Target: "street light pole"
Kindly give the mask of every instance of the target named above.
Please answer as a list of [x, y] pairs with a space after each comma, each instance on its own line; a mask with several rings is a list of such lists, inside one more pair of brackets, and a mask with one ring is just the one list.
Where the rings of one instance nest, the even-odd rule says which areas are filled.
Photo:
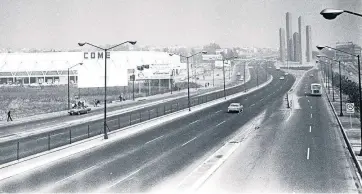
[[224, 90], [224, 97], [226, 100], [226, 90], [225, 77], [224, 63], [225, 60], [223, 58], [223, 78], [224, 84], [223, 82]]
[[127, 43], [131, 43], [129, 44], [135, 45], [136, 43], [136, 41], [127, 41], [122, 43], [106, 49], [92, 44], [87, 42], [82, 43], [78, 43], [79, 46], [89, 45], [96, 48], [103, 50], [105, 54], [104, 56], [105, 58], [105, 76], [104, 80], [105, 82], [104, 89], [105, 93], [104, 100], [104, 135], [104, 139], [108, 139], [107, 129], [107, 125], [106, 120], [107, 120], [106, 113], [106, 108], [107, 108], [106, 104], [107, 100], [107, 51], [124, 44]]
[[340, 87], [339, 91], [340, 95], [340, 116], [343, 116], [342, 105], [342, 89], [341, 74], [341, 63], [339, 60], [339, 81], [340, 85], [339, 83]]
[[190, 112], [191, 110], [190, 97], [190, 93], [189, 80], [190, 76], [189, 75], [189, 57], [186, 57], [187, 63], [187, 70], [188, 84], [188, 106]]
[[68, 111], [70, 108], [70, 69], [78, 65], [82, 65], [84, 63], [78, 63], [68, 68], [68, 77], [67, 75], [68, 79], [67, 89], [68, 97]]
[[333, 78], [334, 80], [333, 72], [332, 63], [330, 63], [331, 75], [331, 84], [332, 90], [333, 102], [335, 102], [334, 89], [334, 82]]
[[245, 75], [246, 71], [246, 61], [244, 64], [244, 76], [243, 80], [244, 84], [244, 92], [246, 92], [246, 79]]

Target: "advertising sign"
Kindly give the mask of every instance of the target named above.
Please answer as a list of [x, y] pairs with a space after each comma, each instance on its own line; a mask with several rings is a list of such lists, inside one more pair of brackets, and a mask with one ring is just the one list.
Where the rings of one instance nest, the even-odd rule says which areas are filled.
[[214, 55], [208, 54], [210, 55], [202, 55], [202, 59], [205, 61], [211, 61], [222, 60], [222, 55], [216, 54], [212, 54]]
[[354, 107], [354, 103], [346, 103], [346, 112], [350, 114], [354, 114], [355, 110]]
[[[78, 88], [104, 87], [105, 69], [105, 63], [104, 58], [94, 58], [87, 60], [85, 59], [82, 66], [75, 67], [78, 71]], [[109, 59], [107, 61], [107, 87], [122, 86], [128, 86], [127, 68], [125, 64], [121, 61]]]
[[167, 64], [151, 64], [147, 65], [139, 65], [135, 70], [135, 79], [138, 80], [160, 79], [170, 79], [172, 71], [171, 65]]
[[[215, 61], [215, 68], [222, 68], [223, 66], [223, 61]], [[225, 67], [230, 67], [231, 62], [229, 60], [225, 60], [224, 63], [224, 67], [227, 68]]]

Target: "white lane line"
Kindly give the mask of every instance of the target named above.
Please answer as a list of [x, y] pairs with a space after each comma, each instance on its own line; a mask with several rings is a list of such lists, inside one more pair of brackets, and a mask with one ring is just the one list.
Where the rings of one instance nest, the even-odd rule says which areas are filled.
[[216, 112], [214, 113], [218, 113], [222, 111], [223, 110], [220, 110]]
[[310, 152], [310, 148], [308, 148], [307, 153], [307, 160], [309, 160]]
[[147, 144], [152, 142], [163, 137], [163, 135], [160, 136], [154, 139], [147, 142], [145, 143]]
[[309, 98], [308, 100], [308, 104], [310, 102]]
[[183, 144], [181, 145], [184, 146], [197, 138], [198, 137], [194, 137], [194, 138], [190, 140]]
[[251, 107], [255, 105], [256, 104], [252, 104]]
[[191, 125], [199, 121], [200, 120], [196, 120], [192, 122], [188, 125]]
[[312, 117], [312, 112], [310, 115], [311, 119]]
[[312, 109], [312, 106], [309, 107]]
[[312, 128], [313, 127], [309, 126], [309, 132], [311, 132]]
[[226, 122], [227, 121], [222, 121], [222, 122], [216, 125], [216, 126], [220, 126], [222, 124]]
[[123, 178], [108, 186], [106, 187], [108, 188], [104, 188], [100, 189], [103, 190], [101, 191], [108, 190], [118, 184], [124, 181], [140, 171], [142, 169], [139, 169], [133, 172], [127, 176]]

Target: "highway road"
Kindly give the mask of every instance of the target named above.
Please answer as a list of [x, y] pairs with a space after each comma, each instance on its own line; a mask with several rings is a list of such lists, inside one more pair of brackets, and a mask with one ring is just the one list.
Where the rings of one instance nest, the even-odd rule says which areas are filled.
[[[275, 107], [273, 113], [262, 124], [259, 129], [254, 131], [233, 154], [229, 158], [202, 186], [198, 191], [208, 193], [209, 191], [218, 193], [229, 192], [274, 192], [278, 193], [282, 192], [289, 193], [295, 192], [302, 193], [356, 193], [361, 187], [357, 180], [356, 171], [344, 141], [336, 120], [325, 98], [309, 96], [310, 84], [318, 81], [317, 77], [306, 76], [301, 82], [301, 86], [297, 93], [299, 100], [299, 108], [294, 110], [291, 116], [277, 111], [279, 107]], [[317, 71], [313, 70], [310, 74], [317, 75]]]
[[[231, 134], [236, 131], [247, 122], [265, 109], [270, 109], [274, 111], [273, 107], [281, 104], [285, 94], [295, 81], [294, 76], [288, 75], [285, 80], [278, 79], [282, 72], [273, 69], [268, 69], [275, 79], [271, 83], [261, 90], [256, 91], [230, 101], [243, 103], [245, 109], [243, 113], [237, 114], [226, 113], [226, 109], [230, 102], [226, 102], [203, 110], [186, 117], [180, 118], [161, 126], [143, 132], [133, 137], [81, 153], [50, 164], [38, 169], [25, 172], [17, 176], [0, 181], [0, 192], [144, 192], [161, 183], [171, 176], [183, 171], [189, 166], [215, 149]], [[252, 78], [251, 83], [255, 84], [256, 80]]]
[[[21, 158], [68, 144], [73, 142], [82, 140], [99, 134], [103, 132], [103, 119], [99, 119], [92, 122], [85, 122], [69, 127], [62, 127], [58, 130], [48, 133], [36, 133], [30, 137], [19, 139], [16, 138], [8, 141], [0, 142], [0, 164], [12, 161], [17, 159], [17, 157]], [[107, 119], [107, 125], [111, 131], [134, 124], [173, 112], [182, 109], [187, 108], [187, 97], [176, 100], [173, 100], [169, 102], [159, 104], [115, 116], [112, 116]], [[214, 93], [196, 96], [191, 97], [191, 105], [195, 105], [218, 98], [223, 97], [223, 91]], [[264, 68], [260, 68], [259, 76], [255, 76], [255, 72], [253, 68], [251, 71], [251, 80], [245, 84], [247, 88], [255, 87], [257, 83], [256, 77], [259, 77], [259, 84], [266, 81], [266, 73]], [[245, 89], [243, 84], [242, 86], [237, 87], [227, 90], [226, 95], [232, 94]], [[238, 64], [235, 71], [242, 71], [244, 67]], [[65, 120], [59, 120], [59, 124], [63, 124], [67, 118], [75, 118], [69, 116], [64, 118]], [[236, 75], [232, 79], [237, 80]]]

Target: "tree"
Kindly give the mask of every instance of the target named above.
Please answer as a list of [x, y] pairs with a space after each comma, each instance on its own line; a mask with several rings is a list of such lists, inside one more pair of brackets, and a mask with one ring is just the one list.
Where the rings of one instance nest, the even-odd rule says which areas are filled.
[[210, 43], [210, 44], [204, 46], [203, 49], [205, 52], [206, 50], [208, 54], [216, 54], [216, 50], [218, 49], [222, 49], [221, 48], [218, 44], [214, 43]]

